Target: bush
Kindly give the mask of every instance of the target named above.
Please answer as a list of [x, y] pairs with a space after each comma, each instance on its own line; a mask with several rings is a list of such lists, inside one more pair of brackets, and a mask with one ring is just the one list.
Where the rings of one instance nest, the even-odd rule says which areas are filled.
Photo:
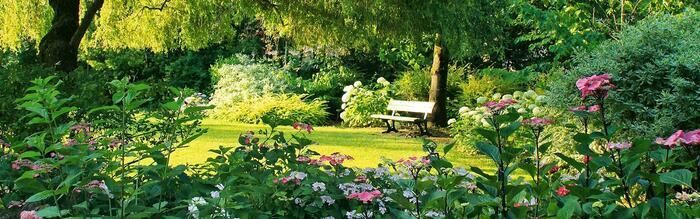
[[393, 86], [383, 78], [379, 78], [377, 84], [365, 85], [358, 81], [351, 85], [346, 86], [342, 89], [345, 93], [342, 97], [343, 103], [341, 107], [344, 111], [340, 113], [340, 117], [343, 121], [343, 124], [350, 127], [356, 127], [379, 126], [384, 123], [380, 120], [369, 117], [373, 114], [381, 114], [385, 113], [388, 103], [393, 96]]
[[667, 133], [677, 128], [685, 128], [696, 127], [700, 122], [700, 88], [700, 37], [700, 13], [691, 11], [673, 16], [669, 15], [653, 16], [645, 19], [634, 26], [628, 27], [613, 40], [606, 42], [590, 52], [578, 55], [574, 61], [575, 65], [571, 70], [552, 83], [551, 95], [559, 107], [566, 108], [581, 104], [579, 100], [580, 94], [570, 89], [579, 77], [603, 72], [610, 73], [619, 89], [610, 98], [610, 107], [615, 108], [614, 118], [622, 122], [622, 126], [628, 137], [644, 136], [649, 137]]
[[229, 121], [235, 121], [249, 123], [258, 123], [264, 118], [274, 118], [284, 122], [280, 124], [288, 125], [294, 122], [301, 122], [313, 124], [325, 124], [328, 114], [326, 111], [326, 101], [318, 100], [305, 101], [304, 96], [294, 94], [290, 95], [284, 94], [270, 94], [264, 96], [250, 99], [235, 103], [225, 112], [220, 112], [216, 118], [223, 118], [232, 119]]
[[357, 71], [340, 66], [328, 66], [325, 68], [321, 69], [321, 71], [313, 75], [311, 79], [303, 81], [304, 92], [308, 94], [310, 98], [322, 100], [328, 102], [328, 111], [335, 119], [341, 110], [340, 107], [342, 103], [341, 98], [343, 91], [338, 88], [351, 83], [361, 78], [361, 75]]
[[496, 93], [512, 93], [516, 91], [527, 89], [532, 79], [532, 74], [526, 71], [516, 72], [512, 72], [502, 69], [487, 68], [481, 70], [475, 74], [469, 75], [466, 83], [462, 83], [460, 100], [464, 106], [476, 106], [476, 99], [483, 96], [490, 96]]

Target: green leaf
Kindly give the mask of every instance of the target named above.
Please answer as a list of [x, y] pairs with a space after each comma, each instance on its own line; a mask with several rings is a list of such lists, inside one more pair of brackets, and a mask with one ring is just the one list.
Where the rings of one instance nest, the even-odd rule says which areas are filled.
[[476, 142], [476, 147], [479, 151], [488, 156], [495, 162], [498, 163], [501, 161], [500, 155], [496, 146], [483, 142]]
[[501, 130], [501, 136], [504, 138], [506, 138], [514, 133], [521, 125], [521, 123], [519, 122], [512, 122], [505, 128]]
[[557, 218], [560, 219], [568, 219], [573, 217], [575, 211], [580, 208], [577, 198], [567, 198], [565, 202], [564, 206], [557, 211]]
[[668, 172], [660, 174], [660, 181], [667, 184], [672, 185], [680, 185], [684, 186], [691, 187], [692, 176], [692, 172], [690, 170], [684, 169], [677, 169], [679, 170], [675, 170]]
[[43, 218], [52, 218], [59, 217], [68, 213], [70, 212], [67, 210], [59, 211], [59, 208], [55, 206], [49, 206], [51, 207], [44, 208], [38, 211], [37, 210], [37, 215]]
[[497, 144], [497, 135], [495, 131], [493, 131], [481, 128], [476, 128], [475, 131], [479, 134], [487, 139], [493, 144]]
[[583, 163], [579, 162], [574, 159], [567, 156], [561, 153], [555, 153], [556, 156], [563, 160], [570, 165], [580, 171], [581, 170], [585, 168], [585, 166]]
[[445, 155], [452, 150], [456, 143], [456, 141], [453, 141], [447, 144], [443, 147], [443, 155]]
[[33, 195], [28, 198], [25, 202], [31, 203], [32, 202], [36, 202], [44, 200], [53, 196], [54, 194], [52, 190], [47, 190], [40, 192]]

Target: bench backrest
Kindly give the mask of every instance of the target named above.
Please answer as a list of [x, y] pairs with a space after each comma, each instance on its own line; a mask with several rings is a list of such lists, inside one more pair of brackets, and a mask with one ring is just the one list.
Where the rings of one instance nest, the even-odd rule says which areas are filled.
[[390, 100], [389, 105], [388, 103], [387, 110], [392, 111], [392, 115], [395, 115], [397, 111], [416, 113], [424, 113], [423, 119], [427, 119], [428, 114], [432, 114], [435, 103], [433, 102], [412, 101]]

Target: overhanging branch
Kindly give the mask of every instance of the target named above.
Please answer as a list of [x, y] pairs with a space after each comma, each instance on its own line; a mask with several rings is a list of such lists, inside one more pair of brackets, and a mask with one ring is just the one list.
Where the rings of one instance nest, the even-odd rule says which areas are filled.
[[153, 10], [157, 10], [161, 11], [164, 10], [167, 5], [171, 0], [164, 0], [159, 7], [149, 6], [144, 6], [144, 9]]
[[80, 45], [81, 41], [95, 17], [97, 13], [102, 7], [104, 3], [104, 0], [95, 0], [86, 12], [78, 28], [71, 38], [70, 43], [72, 47], [77, 49]]

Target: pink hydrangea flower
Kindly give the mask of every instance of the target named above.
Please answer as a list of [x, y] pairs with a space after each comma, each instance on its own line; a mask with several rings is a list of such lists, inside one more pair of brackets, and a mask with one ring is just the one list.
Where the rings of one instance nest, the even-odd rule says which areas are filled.
[[547, 125], [549, 125], [553, 123], [553, 120], [545, 118], [541, 118], [535, 117], [534, 118], [526, 119], [522, 121], [523, 124], [529, 126], [537, 128], [541, 128]]
[[613, 150], [622, 150], [630, 148], [633, 145], [629, 142], [612, 142], [608, 143], [607, 148]]
[[684, 133], [683, 130], [677, 130], [677, 131], [667, 138], [666, 139], [660, 138], [656, 138], [655, 142], [658, 144], [666, 146], [672, 148], [683, 142]]
[[596, 112], [600, 111], [600, 105], [593, 105], [587, 108], [589, 109], [587, 111], [590, 113]]
[[304, 130], [310, 133], [314, 130], [312, 126], [313, 125], [302, 123], [296, 122], [293, 124], [293, 128], [297, 130]]
[[322, 155], [319, 159], [320, 162], [327, 162], [333, 166], [342, 165], [344, 161], [349, 160], [353, 160], [354, 158], [348, 155], [345, 155], [338, 152], [336, 152], [330, 155]]
[[602, 74], [600, 75], [595, 75], [579, 79], [576, 83], [577, 88], [581, 91], [582, 97], [585, 98], [592, 95], [606, 97], [608, 91], [616, 87], [611, 81], [611, 76], [608, 74]]
[[556, 194], [561, 197], [565, 196], [569, 194], [570, 190], [567, 189], [566, 186], [561, 186], [556, 190]]
[[22, 211], [20, 214], [20, 219], [42, 219], [42, 217], [38, 216], [36, 211]]
[[485, 103], [482, 105], [490, 110], [488, 111], [494, 112], [498, 112], [508, 107], [517, 103], [517, 101], [510, 99], [504, 99], [500, 101], [499, 102], [491, 101]]
[[683, 134], [682, 140], [684, 144], [689, 145], [700, 145], [700, 129], [695, 130], [691, 131], [690, 131]]
[[363, 192], [353, 193], [347, 196], [348, 199], [355, 199], [360, 201], [364, 203], [368, 203], [371, 202], [377, 198], [381, 197], [382, 193], [378, 190], [374, 190], [372, 191], [367, 191]]

